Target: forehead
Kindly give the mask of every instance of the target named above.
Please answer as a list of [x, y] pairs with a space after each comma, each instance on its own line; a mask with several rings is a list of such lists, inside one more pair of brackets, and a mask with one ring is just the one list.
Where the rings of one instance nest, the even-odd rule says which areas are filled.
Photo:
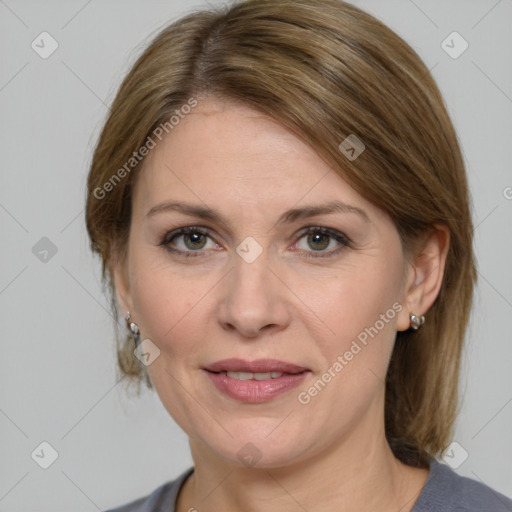
[[135, 198], [137, 203], [147, 210], [156, 203], [173, 199], [189, 199], [195, 202], [201, 201], [217, 208], [232, 206], [239, 213], [277, 206], [288, 208], [297, 203], [324, 202], [331, 200], [339, 200], [370, 209], [375, 208], [354, 190], [311, 148], [295, 135], [280, 124], [247, 106], [218, 100], [208, 100], [201, 103], [182, 119], [156, 146], [147, 157], [136, 187]]

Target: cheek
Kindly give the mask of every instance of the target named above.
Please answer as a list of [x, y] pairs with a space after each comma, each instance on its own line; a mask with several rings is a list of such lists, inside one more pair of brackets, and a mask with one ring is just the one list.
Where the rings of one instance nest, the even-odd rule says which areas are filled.
[[183, 358], [188, 353], [192, 353], [194, 349], [193, 341], [203, 339], [201, 327], [204, 331], [205, 319], [199, 319], [200, 315], [205, 315], [204, 307], [209, 303], [207, 293], [214, 287], [216, 280], [207, 272], [192, 278], [189, 274], [186, 278], [177, 270], [177, 266], [151, 264], [151, 254], [147, 255], [143, 254], [133, 261], [132, 274], [133, 304], [138, 317], [142, 336], [150, 339], [171, 357], [178, 354]]
[[[359, 397], [360, 405], [364, 408], [379, 391], [385, 378], [396, 335], [397, 314], [403, 307], [398, 301], [400, 297], [400, 267], [383, 263], [380, 265], [364, 265], [340, 270], [332, 279], [324, 281], [322, 287], [323, 293], [315, 292], [312, 287], [308, 291], [310, 300], [316, 297], [316, 304], [308, 303], [314, 311], [318, 311], [322, 321], [334, 332], [324, 337], [315, 337], [322, 354], [323, 366], [320, 376], [333, 383], [327, 386], [329, 389], [317, 403], [333, 401], [346, 410], [355, 407], [353, 396]], [[308, 401], [309, 391], [305, 390], [307, 394], [303, 399]], [[315, 390], [311, 390], [314, 396]]]
[[[365, 334], [374, 327], [384, 333], [394, 331], [395, 322], [393, 305], [399, 295], [399, 273], [396, 267], [385, 267], [386, 263], [365, 265], [363, 256], [362, 263], [331, 269], [310, 268], [305, 270], [289, 269], [289, 275], [284, 276], [285, 282], [294, 283], [293, 291], [301, 301], [294, 300], [292, 293], [289, 300], [295, 304], [295, 310], [292, 314], [320, 344], [326, 343], [326, 348], [334, 343], [336, 349], [342, 348], [335, 340], [344, 340], [343, 344], [358, 338], [364, 340]], [[142, 252], [133, 256], [131, 269], [134, 309], [138, 315], [142, 336], [168, 344], [168, 350], [180, 350], [183, 344], [191, 350], [192, 340], [202, 338], [205, 326], [212, 327], [212, 317], [215, 313], [215, 288], [223, 285], [219, 280], [223, 273], [218, 270], [203, 268], [194, 272], [190, 267], [184, 270], [175, 264], [155, 264], [154, 254]], [[385, 324], [379, 319], [386, 314]]]
[[144, 261], [140, 258], [136, 269], [134, 264], [133, 297], [134, 309], [137, 313], [140, 323], [141, 335], [143, 339], [149, 338], [160, 350], [160, 355], [147, 369], [152, 383], [164, 406], [181, 428], [189, 434], [195, 432], [195, 420], [190, 411], [195, 411], [197, 417], [201, 417], [202, 412], [196, 409], [198, 403], [189, 396], [201, 396], [194, 387], [196, 382], [190, 379], [193, 374], [188, 371], [196, 367], [202, 348], [201, 340], [204, 340], [204, 322], [198, 317], [205, 303], [199, 302], [213, 283], [208, 286], [208, 278], [193, 280], [185, 278], [170, 267], [151, 266], [149, 258]]
[[377, 324], [376, 328], [384, 333], [394, 332], [395, 328], [397, 309], [401, 309], [397, 301], [400, 296], [400, 275], [396, 268], [387, 268], [383, 265], [363, 266], [343, 269], [322, 282], [320, 286], [315, 287], [307, 284], [308, 280], [304, 280], [304, 296], [308, 297], [308, 304], [334, 333], [334, 338], [346, 340], [356, 339], [358, 335]]
[[311, 301], [315, 296], [318, 302], [311, 308], [321, 312], [321, 319], [335, 334], [314, 337], [317, 346], [320, 350], [323, 365], [308, 385], [300, 389], [298, 400], [304, 413], [312, 415], [311, 424], [316, 422], [333, 435], [341, 428], [348, 428], [351, 423], [359, 421], [377, 399], [382, 396], [384, 383], [396, 333], [396, 317], [402, 307], [398, 300], [400, 288], [391, 268], [386, 272], [377, 265], [376, 269], [358, 273], [355, 269], [323, 283], [323, 294], [309, 290]]

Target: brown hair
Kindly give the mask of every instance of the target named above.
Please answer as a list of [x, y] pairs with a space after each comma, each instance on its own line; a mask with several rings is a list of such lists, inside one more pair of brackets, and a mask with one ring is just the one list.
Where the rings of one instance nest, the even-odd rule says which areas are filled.
[[[450, 441], [457, 410], [460, 357], [471, 305], [476, 274], [472, 245], [472, 225], [464, 164], [458, 140], [439, 90], [426, 66], [406, 42], [374, 17], [349, 4], [335, 0], [248, 0], [220, 9], [191, 13], [162, 30], [138, 59], [122, 83], [98, 141], [92, 160], [87, 187], [86, 222], [92, 249], [101, 256], [103, 281], [110, 287], [113, 313], [118, 319], [110, 263], [125, 254], [130, 226], [132, 187], [143, 160], [126, 165], [159, 125], [167, 123], [176, 110], [193, 98], [208, 95], [240, 101], [277, 120], [300, 137], [331, 165], [354, 189], [392, 216], [406, 253], [410, 254], [416, 240], [436, 223], [446, 224], [450, 232], [450, 244], [441, 291], [428, 313], [428, 322], [417, 332], [398, 332], [387, 376], [385, 416], [387, 438], [396, 456], [408, 464], [425, 465], [428, 455], [439, 455]], [[144, 366], [133, 356], [133, 340], [124, 332], [117, 340], [118, 361], [122, 376], [152, 387]], [[367, 147], [357, 160], [349, 161], [337, 147], [350, 134], [355, 134]]]

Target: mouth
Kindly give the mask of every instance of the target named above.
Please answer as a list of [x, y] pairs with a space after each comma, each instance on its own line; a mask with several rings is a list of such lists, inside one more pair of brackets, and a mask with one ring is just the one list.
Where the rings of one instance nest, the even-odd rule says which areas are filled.
[[258, 372], [254, 373], [250, 372], [246, 372], [226, 371], [212, 373], [219, 373], [217, 374], [225, 375], [230, 378], [243, 381], [250, 380], [255, 380], [260, 381], [279, 378], [286, 373], [280, 372]]
[[240, 359], [225, 359], [203, 367], [210, 381], [214, 384], [215, 388], [225, 396], [238, 401], [252, 403], [260, 403], [269, 401], [281, 394], [299, 385], [311, 371], [308, 368], [291, 363], [272, 359], [262, 359], [251, 361], [247, 361]]
[[[233, 358], [218, 361], [206, 366], [204, 370], [214, 373], [224, 373], [261, 375], [274, 374], [297, 374], [309, 370], [309, 369], [295, 364], [273, 359], [260, 359], [251, 361], [247, 361], [242, 359]], [[278, 378], [271, 375], [267, 378]], [[248, 378], [240, 380], [249, 380]]]

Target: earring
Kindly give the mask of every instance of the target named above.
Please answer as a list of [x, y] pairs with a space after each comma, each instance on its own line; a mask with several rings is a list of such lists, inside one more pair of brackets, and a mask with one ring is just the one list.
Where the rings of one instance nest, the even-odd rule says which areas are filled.
[[130, 313], [129, 310], [126, 314], [125, 318], [127, 325], [128, 329], [130, 330], [134, 337], [138, 336], [140, 331], [138, 325], [135, 323], [130, 321], [131, 319]]
[[417, 316], [411, 313], [410, 316], [411, 325], [410, 326], [413, 330], [417, 330], [424, 324], [425, 320], [425, 316], [423, 315]]

